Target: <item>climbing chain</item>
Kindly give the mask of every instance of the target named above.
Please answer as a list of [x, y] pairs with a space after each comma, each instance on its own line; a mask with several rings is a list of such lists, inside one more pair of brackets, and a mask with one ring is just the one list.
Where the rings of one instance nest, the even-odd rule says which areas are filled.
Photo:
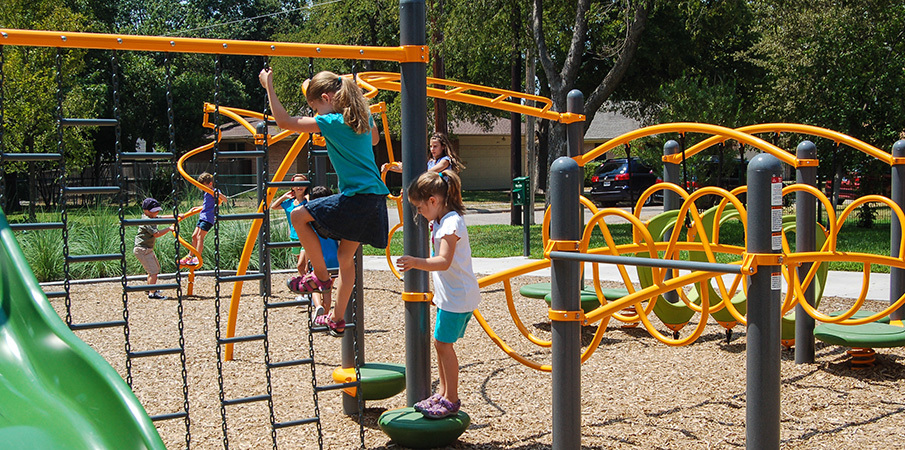
[[178, 238], [180, 231], [180, 223], [178, 219], [178, 191], [177, 178], [178, 172], [176, 167], [175, 146], [175, 125], [172, 92], [171, 65], [170, 54], [165, 52], [164, 57], [168, 129], [168, 150], [173, 156], [171, 160], [171, 196], [173, 200], [174, 233], [176, 237], [174, 241], [174, 252], [175, 264], [177, 269], [175, 273], [179, 340], [184, 412], [185, 438], [186, 449], [190, 448], [191, 439], [188, 389], [187, 366], [185, 350], [184, 323], [184, 306], [181, 285], [181, 273], [178, 262], [181, 246]]
[[69, 257], [70, 253], [68, 235], [68, 219], [66, 207], [66, 198], [65, 194], [66, 180], [66, 172], [62, 121], [63, 123], [63, 110], [62, 57], [62, 48], [57, 48], [55, 58], [57, 90], [57, 104], [56, 111], [57, 125], [58, 151], [62, 156], [60, 159], [59, 168], [60, 174], [58, 180], [60, 191], [59, 203], [61, 213], [63, 252], [64, 287], [65, 321], [68, 326], [72, 326], [70, 287], [70, 276]]
[[[215, 262], [214, 269], [215, 309], [215, 330], [219, 394], [224, 450], [229, 448], [224, 386], [221, 338], [221, 306], [220, 285], [219, 222], [215, 220], [214, 227]], [[219, 99], [221, 68], [221, 57], [218, 53], [215, 57], [215, 75], [214, 79], [215, 85], [214, 97], [215, 109], [215, 124], [214, 133], [215, 139], [212, 156], [212, 160], [214, 168], [214, 186], [215, 206], [214, 213], [216, 218], [219, 213], [219, 206], [217, 184], [218, 162], [217, 154], [219, 150], [220, 132]]]

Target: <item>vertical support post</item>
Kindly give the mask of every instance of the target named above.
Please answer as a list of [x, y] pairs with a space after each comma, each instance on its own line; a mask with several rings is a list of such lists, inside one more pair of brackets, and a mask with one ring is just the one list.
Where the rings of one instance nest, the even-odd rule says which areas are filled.
[[[780, 381], [781, 274], [779, 265], [763, 265], [757, 267], [757, 272], [749, 277], [747, 327], [746, 448], [751, 449], [779, 449], [780, 439]], [[779, 253], [781, 249], [781, 239], [774, 239], [781, 234], [782, 208], [781, 194], [782, 184], [782, 169], [780, 161], [776, 157], [763, 153], [752, 159], [748, 168], [748, 226], [747, 252], [757, 254]]]
[[[354, 322], [353, 333], [344, 333], [341, 344], [341, 360], [343, 368], [355, 367], [356, 339], [358, 348], [358, 363], [360, 367], [366, 363], [365, 354], [365, 343], [364, 332], [365, 328], [363, 286], [363, 267], [362, 246], [359, 247], [355, 255], [355, 271], [356, 281], [352, 293], [351, 308], [347, 308], [344, 319], [348, 322]], [[349, 415], [359, 415], [359, 403], [357, 397], [348, 395], [344, 390], [342, 398], [344, 414]]]
[[[817, 199], [810, 193], [799, 191], [796, 195], [796, 252], [807, 252], [816, 250], [816, 226], [817, 214], [816, 207]], [[809, 315], [800, 304], [795, 307], [795, 341], [794, 352], [796, 364], [813, 363], [815, 359], [815, 341], [813, 333], [815, 325], [814, 318]], [[817, 166], [803, 166], [796, 169], [797, 183], [817, 187]], [[798, 159], [816, 159], [817, 155], [816, 144], [806, 139], [797, 146], [796, 155]], [[804, 291], [805, 296], [804, 300], [811, 306], [815, 306], [815, 280]], [[810, 261], [797, 268], [799, 279], [803, 280], [813, 265]]]
[[[671, 162], [664, 162], [663, 175], [664, 182], [676, 184], [681, 186], [680, 169], [679, 164]], [[670, 190], [666, 190], [663, 196], [664, 200], [663, 211], [670, 211], [681, 209], [682, 200], [681, 196], [677, 193]], [[674, 140], [669, 140], [664, 144], [663, 151], [664, 156], [668, 156], [676, 154], [680, 152], [681, 148], [678, 142]], [[678, 293], [675, 291], [664, 292], [663, 298], [672, 303], [679, 303]], [[666, 236], [670, 236], [674, 229], [671, 227], [665, 230]], [[672, 278], [672, 271], [668, 270], [665, 277], [667, 280]]]
[[[401, 121], [404, 125], [401, 132], [401, 147], [403, 166], [403, 187], [409, 186], [426, 168], [427, 156], [423, 149], [427, 137], [426, 62], [401, 63]], [[430, 357], [429, 302], [406, 302], [405, 309], [406, 376], [407, 406], [412, 405], [430, 395]], [[424, 0], [400, 0], [400, 45], [424, 45], [426, 40]], [[420, 257], [428, 256], [427, 223], [419, 216], [415, 218], [415, 211], [408, 201], [403, 201], [404, 236], [403, 241], [405, 254]], [[427, 271], [414, 270], [404, 273], [404, 288], [406, 292], [428, 292], [429, 288]]]
[[[554, 320], [551, 325], [552, 337], [552, 415], [553, 449], [580, 449], [581, 434], [580, 395], [580, 322]], [[550, 239], [555, 240], [578, 240], [580, 236], [580, 206], [578, 198], [583, 178], [581, 169], [573, 159], [561, 156], [551, 165], [551, 184], [550, 188], [551, 212]], [[551, 264], [551, 309], [557, 311], [579, 311], [579, 289], [580, 262], [572, 261], [553, 260]]]
[[[891, 200], [901, 208], [905, 208], [905, 165], [895, 163], [891, 168]], [[890, 303], [897, 301], [905, 292], [905, 269], [890, 267]], [[890, 255], [895, 258], [900, 256], [899, 249], [901, 244], [903, 224], [899, 222], [898, 217], [893, 213], [891, 220], [891, 250]], [[905, 158], [905, 140], [899, 140], [893, 144], [892, 153], [893, 158]], [[899, 308], [890, 315], [891, 320], [905, 320], [905, 308]]]
[[[262, 143], [256, 146], [256, 150], [263, 151], [266, 156], [256, 158], [256, 175], [257, 197], [258, 204], [265, 206], [261, 210], [268, 211], [265, 207], [269, 206], [263, 204], [266, 200], [266, 194], [267, 190], [264, 186], [267, 180], [268, 172], [267, 157], [267, 141], [268, 129], [266, 121], [262, 121], [256, 124], [256, 134], [264, 136]], [[270, 225], [269, 214], [266, 214], [264, 218], [260, 229], [258, 238], [259, 256], [259, 265], [260, 271], [268, 274], [260, 282], [260, 294], [263, 296], [271, 296], [271, 282], [269, 274], [271, 259], [270, 258], [270, 253], [267, 248], [267, 244], [270, 240]]]
[[[567, 156], [571, 158], [583, 154], [584, 132], [584, 127], [583, 122], [574, 122], [566, 125], [567, 129]], [[584, 98], [583, 94], [580, 90], [574, 89], [568, 93], [566, 103], [568, 112], [576, 114], [584, 114]]]

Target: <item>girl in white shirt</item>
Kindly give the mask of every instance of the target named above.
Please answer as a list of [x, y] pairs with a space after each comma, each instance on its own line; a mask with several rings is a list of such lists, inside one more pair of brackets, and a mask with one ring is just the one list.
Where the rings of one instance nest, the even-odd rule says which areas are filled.
[[461, 404], [457, 391], [459, 363], [453, 345], [464, 333], [471, 317], [481, 300], [478, 284], [472, 268], [470, 244], [463, 216], [465, 210], [461, 195], [461, 181], [454, 171], [448, 170], [439, 173], [430, 171], [424, 173], [410, 185], [407, 191], [409, 200], [426, 220], [432, 221], [431, 241], [433, 245], [432, 257], [420, 258], [406, 255], [397, 259], [397, 266], [403, 272], [414, 269], [432, 272], [435, 292], [433, 302], [437, 307], [434, 335], [434, 342], [438, 360], [439, 382], [437, 393], [417, 403], [414, 408], [427, 417], [437, 419], [457, 414]]

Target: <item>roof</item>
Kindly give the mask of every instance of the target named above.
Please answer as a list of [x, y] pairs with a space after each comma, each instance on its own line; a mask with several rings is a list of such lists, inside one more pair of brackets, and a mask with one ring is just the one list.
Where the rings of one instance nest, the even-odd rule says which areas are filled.
[[[222, 139], [225, 140], [253, 139], [253, 134], [246, 129], [245, 127], [234, 121], [231, 120], [221, 125], [220, 127]], [[269, 134], [272, 136], [284, 130], [275, 125], [269, 125]], [[262, 121], [258, 119], [246, 119], [252, 127], [255, 127]], [[209, 131], [205, 134], [212, 136], [212, 132]]]
[[[616, 112], [601, 109], [594, 117], [585, 135], [585, 140], [593, 142], [603, 142], [631, 131], [641, 128], [640, 122]], [[469, 121], [450, 121], [450, 133], [454, 135], [497, 135], [508, 136], [510, 132], [510, 120], [506, 118], [495, 117], [488, 130], [483, 125]], [[521, 123], [521, 132], [525, 132], [525, 122]]]
[[641, 128], [641, 124], [636, 120], [625, 116], [619, 113], [601, 109], [594, 117], [590, 125], [585, 134], [585, 140], [595, 142], [604, 142], [631, 131]]

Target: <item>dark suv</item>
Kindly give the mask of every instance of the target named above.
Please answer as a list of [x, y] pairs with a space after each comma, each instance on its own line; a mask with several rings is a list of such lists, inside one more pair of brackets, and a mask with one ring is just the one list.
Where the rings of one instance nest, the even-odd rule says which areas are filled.
[[[596, 170], [591, 179], [592, 183], [589, 198], [600, 205], [611, 205], [621, 202], [634, 203], [645, 190], [654, 184], [663, 181], [654, 172], [652, 168], [637, 158], [633, 157], [630, 159], [624, 158], [605, 160]], [[662, 203], [663, 195], [661, 190], [649, 197], [646, 204]]]

